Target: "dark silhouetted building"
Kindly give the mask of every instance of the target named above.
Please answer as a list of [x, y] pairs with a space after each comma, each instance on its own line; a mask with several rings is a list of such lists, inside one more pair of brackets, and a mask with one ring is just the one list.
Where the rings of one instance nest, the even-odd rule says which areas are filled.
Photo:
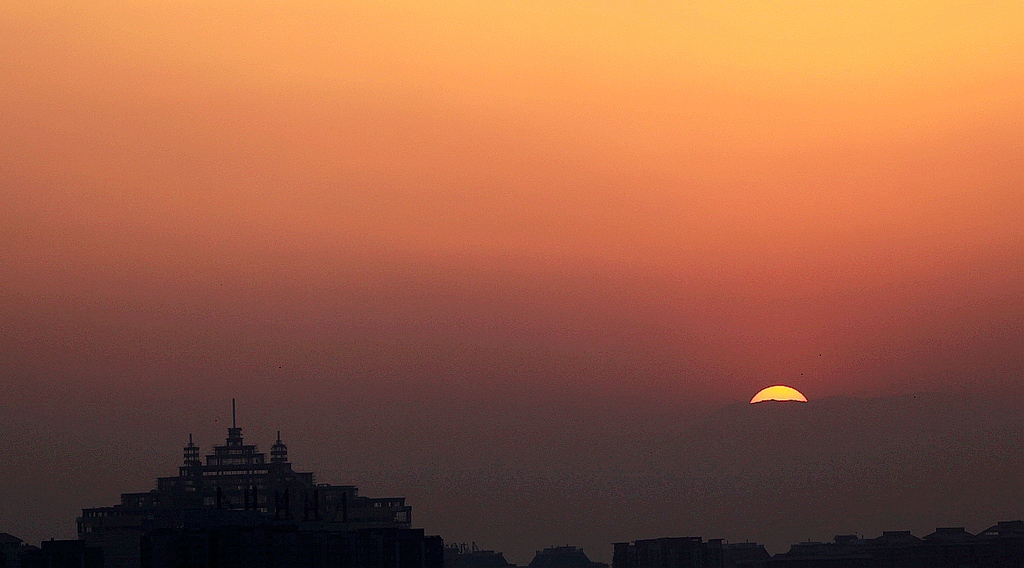
[[143, 538], [142, 566], [146, 568], [425, 568], [439, 568], [443, 567], [443, 543], [440, 537], [425, 536], [422, 529], [361, 529], [353, 531], [310, 530], [292, 523], [227, 524], [219, 521], [210, 524], [153, 530]]
[[535, 556], [528, 566], [532, 568], [607, 568], [607, 564], [592, 562], [586, 555], [583, 549], [572, 546], [549, 547], [536, 552]]
[[830, 542], [804, 542], [792, 545], [786, 553], [770, 556], [763, 546], [753, 543], [723, 544], [721, 540], [702, 541], [701, 537], [662, 538], [614, 544], [613, 568], [939, 568], [1024, 568], [1024, 520], [999, 523], [976, 535], [971, 534], [962, 527], [939, 528], [921, 539], [906, 531], [887, 531], [877, 538], [867, 539], [854, 535], [838, 535]]
[[142, 493], [125, 493], [116, 506], [84, 509], [78, 521], [78, 534], [89, 546], [103, 549], [106, 568], [266, 566], [393, 566], [440, 567], [443, 562], [443, 543], [439, 537], [425, 537], [422, 530], [411, 529], [411, 509], [402, 498], [369, 498], [361, 496], [355, 486], [317, 483], [313, 473], [294, 471], [279, 432], [269, 456], [243, 441], [242, 432], [234, 420], [234, 400], [232, 422], [225, 443], [201, 460], [200, 451], [190, 435], [177, 476], [158, 478], [156, 489]]
[[52, 540], [42, 542], [39, 548], [32, 547], [24, 551], [21, 558], [21, 568], [104, 568], [103, 551], [99, 548], [87, 546], [83, 540]]
[[669, 537], [653, 539], [638, 540], [633, 543], [625, 542], [613, 544], [613, 568], [700, 568], [711, 567], [720, 568], [723, 564], [723, 545], [721, 540], [711, 540], [706, 542], [700, 537]]
[[853, 535], [837, 535], [832, 542], [808, 542], [792, 545], [789, 551], [772, 557], [767, 566], [774, 568], [1024, 568], [1024, 521], [1000, 522], [977, 535], [970, 534], [962, 527], [939, 528], [921, 539], [905, 531], [889, 531], [874, 539], [863, 539]]
[[502, 553], [478, 548], [475, 542], [470, 545], [462, 544], [452, 544], [445, 547], [444, 552], [444, 568], [501, 568], [514, 566], [507, 562]]
[[20, 568], [23, 544], [21, 539], [7, 533], [0, 533], [0, 568]]
[[727, 543], [722, 545], [722, 564], [723, 568], [762, 568], [766, 566], [771, 557], [763, 545], [755, 543], [746, 542], [742, 543]]

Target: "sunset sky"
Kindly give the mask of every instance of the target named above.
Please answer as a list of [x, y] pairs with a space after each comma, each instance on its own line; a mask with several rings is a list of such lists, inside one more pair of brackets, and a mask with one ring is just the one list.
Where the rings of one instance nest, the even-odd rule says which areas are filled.
[[[791, 384], [813, 401], [833, 396], [879, 397], [931, 392], [1024, 403], [1024, 4], [1016, 1], [777, 2], [440, 2], [5, 0], [0, 6], [0, 420], [42, 440], [55, 424], [91, 426], [87, 447], [124, 434], [116, 409], [202, 407], [186, 416], [208, 427], [207, 448], [223, 433], [209, 421], [235, 395], [266, 433], [282, 423], [302, 432], [309, 409], [363, 401], [402, 429], [422, 408], [485, 408], [540, 423], [527, 409], [571, 406], [593, 414], [624, 408], [655, 421], [690, 418], [749, 398], [768, 384]], [[159, 435], [167, 464], [139, 463], [135, 486], [81, 489], [100, 504], [172, 470], [186, 423], [161, 424], [154, 417], [139, 440]], [[67, 518], [23, 506], [0, 520], [27, 535], [50, 536]], [[601, 445], [601, 432], [581, 427], [579, 435]], [[428, 448], [443, 436], [426, 432], [416, 443]], [[384, 429], [365, 447], [392, 442]]]

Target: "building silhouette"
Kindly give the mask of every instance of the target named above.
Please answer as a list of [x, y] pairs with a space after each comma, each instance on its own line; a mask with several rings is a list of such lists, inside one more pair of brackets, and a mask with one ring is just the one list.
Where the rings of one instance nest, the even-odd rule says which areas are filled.
[[33, 546], [23, 542], [21, 539], [7, 533], [0, 533], [0, 568], [104, 568], [103, 551], [94, 547], [89, 547], [81, 540], [58, 540], [52, 539], [42, 542], [40, 547]]
[[773, 556], [766, 566], [773, 568], [838, 568], [842, 567], [859, 568], [1024, 568], [1024, 521], [1001, 522], [975, 535], [960, 527], [937, 528], [932, 534], [919, 538], [906, 531], [888, 531], [873, 539], [865, 539], [852, 535], [837, 535], [830, 543], [806, 542], [792, 545], [789, 551]]
[[754, 543], [725, 544], [717, 539], [705, 542], [699, 537], [661, 538], [614, 544], [613, 568], [1024, 568], [1024, 520], [999, 523], [975, 535], [960, 527], [937, 528], [933, 533], [920, 538], [907, 531], [886, 531], [879, 537], [867, 539], [852, 535], [838, 535], [830, 542], [803, 542], [792, 545], [787, 552], [770, 556], [761, 545]]
[[700, 537], [669, 537], [653, 539], [638, 540], [633, 543], [623, 542], [613, 544], [613, 568], [646, 568], [650, 567], [665, 568], [685, 567], [690, 568], [723, 567], [722, 548], [722, 540], [710, 540], [706, 542]]
[[147, 492], [122, 494], [119, 505], [84, 509], [77, 521], [79, 538], [88, 546], [102, 549], [106, 568], [267, 566], [442, 566], [444, 545], [439, 537], [425, 537], [422, 530], [411, 528], [412, 512], [403, 497], [371, 498], [360, 496], [356, 486], [317, 483], [313, 473], [294, 471], [288, 457], [287, 447], [278, 434], [268, 457], [253, 444], [246, 444], [235, 419], [235, 406], [232, 400], [232, 423], [225, 440], [201, 461], [199, 448], [190, 435], [177, 476], [157, 478], [156, 488]]
[[21, 539], [5, 532], [0, 532], [0, 568], [20, 568], [24, 544]]
[[742, 543], [726, 543], [722, 544], [722, 564], [723, 568], [737, 568], [741, 567], [752, 568], [764, 566], [770, 558], [770, 554], [766, 550], [763, 545], [749, 542]]
[[544, 549], [536, 552], [534, 557], [528, 566], [532, 568], [607, 568], [606, 564], [591, 561], [582, 548], [571, 546], [558, 546]]
[[447, 544], [444, 549], [444, 568], [497, 568], [514, 567], [504, 557], [503, 553], [490, 550], [480, 549], [474, 542], [469, 545], [463, 544]]
[[104, 568], [103, 551], [99, 548], [87, 546], [85, 542], [78, 540], [52, 540], [42, 542], [40, 548], [30, 547], [22, 554], [21, 563], [21, 568]]

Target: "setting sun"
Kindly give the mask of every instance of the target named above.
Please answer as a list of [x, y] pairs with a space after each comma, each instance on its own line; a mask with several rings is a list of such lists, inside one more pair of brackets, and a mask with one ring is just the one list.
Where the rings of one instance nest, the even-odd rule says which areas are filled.
[[773, 385], [765, 388], [758, 392], [750, 401], [751, 404], [767, 401], [786, 401], [807, 402], [807, 398], [800, 392], [794, 388], [782, 385]]

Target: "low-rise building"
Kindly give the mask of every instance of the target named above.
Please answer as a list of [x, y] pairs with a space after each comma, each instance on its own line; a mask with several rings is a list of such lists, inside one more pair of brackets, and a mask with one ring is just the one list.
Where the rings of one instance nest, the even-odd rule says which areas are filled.
[[0, 532], [0, 568], [21, 568], [21, 559], [23, 540], [5, 532]]
[[528, 566], [531, 568], [608, 568], [606, 564], [591, 561], [582, 548], [567, 545], [546, 548], [535, 553], [535, 556]]
[[941, 527], [921, 539], [906, 531], [887, 531], [877, 538], [866, 539], [851, 535], [838, 535], [830, 542], [808, 542], [792, 545], [789, 551], [772, 557], [768, 564], [770, 568], [1010, 568], [1024, 568], [1024, 521], [1001, 522], [974, 536], [962, 527]]
[[613, 568], [703, 568], [708, 567], [721, 568], [723, 564], [722, 554], [723, 550], [722, 541], [717, 539], [705, 542], [702, 537], [667, 537], [663, 538], [639, 540], [632, 543], [627, 542], [615, 543], [613, 550]]

